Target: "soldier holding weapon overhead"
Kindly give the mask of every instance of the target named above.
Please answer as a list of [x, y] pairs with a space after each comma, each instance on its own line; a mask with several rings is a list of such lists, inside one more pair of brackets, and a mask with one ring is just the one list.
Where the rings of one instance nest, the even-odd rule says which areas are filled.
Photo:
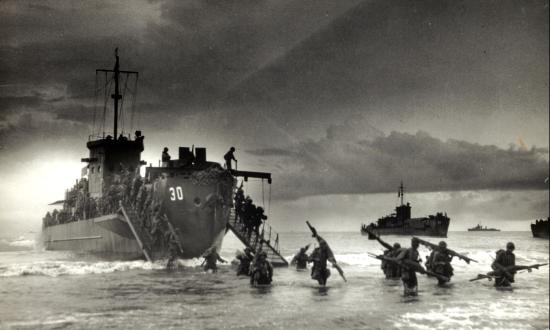
[[325, 286], [327, 280], [330, 275], [330, 271], [327, 267], [327, 260], [331, 262], [334, 268], [336, 268], [343, 280], [347, 282], [342, 269], [338, 264], [330, 247], [326, 241], [321, 237], [317, 233], [316, 229], [307, 221], [305, 221], [312, 233], [312, 237], [316, 238], [319, 244], [319, 246], [312, 253], [309, 258], [309, 262], [313, 262], [313, 268], [312, 266], [311, 277], [316, 280], [317, 280], [320, 285]]

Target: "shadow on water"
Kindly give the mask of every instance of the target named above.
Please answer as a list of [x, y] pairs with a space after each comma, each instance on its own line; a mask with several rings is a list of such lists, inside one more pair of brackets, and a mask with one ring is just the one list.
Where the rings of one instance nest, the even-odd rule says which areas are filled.
[[252, 295], [264, 295], [271, 294], [272, 292], [272, 285], [268, 285], [251, 285], [251, 291], [250, 291]]
[[319, 296], [328, 296], [328, 294], [330, 287], [326, 286], [320, 286], [317, 291]]

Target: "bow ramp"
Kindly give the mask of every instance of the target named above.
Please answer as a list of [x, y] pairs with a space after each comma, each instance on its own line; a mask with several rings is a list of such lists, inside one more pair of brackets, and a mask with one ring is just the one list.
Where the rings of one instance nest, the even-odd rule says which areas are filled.
[[143, 254], [147, 261], [151, 262], [152, 243], [150, 235], [146, 232], [139, 223], [139, 218], [134, 208], [130, 205], [126, 203], [121, 203], [120, 208], [120, 212], [127, 223], [141, 250]]
[[237, 219], [234, 207], [231, 211], [230, 217], [227, 226], [227, 230], [231, 230], [242, 243], [254, 251], [262, 250], [267, 253], [267, 258], [273, 266], [279, 266], [284, 267], [288, 266], [288, 262], [281, 254], [279, 248], [279, 235], [272, 230], [271, 226], [263, 223], [260, 236], [253, 230], [249, 233], [243, 222]]

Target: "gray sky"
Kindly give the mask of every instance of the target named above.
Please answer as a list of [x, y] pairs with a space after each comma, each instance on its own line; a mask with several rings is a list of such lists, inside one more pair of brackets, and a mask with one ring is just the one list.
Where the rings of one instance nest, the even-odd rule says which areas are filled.
[[[18, 217], [38, 218], [44, 203], [61, 198], [64, 190], [81, 173], [79, 159], [87, 155], [84, 143], [91, 132], [96, 102], [94, 98], [95, 69], [113, 67], [113, 49], [119, 47], [122, 69], [140, 71], [135, 124], [146, 134], [145, 160], [156, 164], [162, 146], [196, 145], [209, 147], [209, 159], [219, 161], [229, 145], [236, 145], [241, 167], [272, 172], [276, 181], [272, 187], [274, 202], [287, 206], [290, 200], [312, 200], [322, 204], [323, 196], [371, 196], [393, 192], [402, 178], [410, 190], [428, 196], [433, 192], [462, 193], [474, 200], [490, 195], [491, 201], [513, 192], [539, 200], [547, 187], [543, 181], [548, 175], [548, 1], [341, 1], [315, 0], [289, 1], [127, 1], [7, 1], [0, 2], [0, 179], [4, 184], [0, 188], [0, 223], [11, 223]], [[516, 207], [518, 221], [534, 218], [533, 205], [524, 201]], [[427, 205], [460, 211], [464, 199], [452, 198], [444, 205], [423, 201]], [[540, 218], [548, 215], [548, 200], [535, 206]], [[486, 207], [496, 220], [500, 216], [498, 202]], [[281, 206], [273, 219], [293, 216]], [[295, 208], [295, 213], [305, 215], [307, 208]], [[131, 132], [127, 119], [124, 129]]]

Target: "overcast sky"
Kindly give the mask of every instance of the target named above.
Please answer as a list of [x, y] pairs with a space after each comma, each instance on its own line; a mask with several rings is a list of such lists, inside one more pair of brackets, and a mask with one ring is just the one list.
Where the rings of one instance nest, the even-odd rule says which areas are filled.
[[[99, 105], [100, 114], [104, 99], [95, 97], [95, 68], [113, 68], [115, 47], [119, 48], [122, 69], [140, 71], [133, 128], [128, 117], [123, 128], [127, 134], [140, 127], [147, 138], [143, 159], [156, 164], [164, 145], [174, 152], [179, 145], [207, 146], [209, 159], [218, 161], [229, 146], [235, 145], [240, 168], [274, 172], [272, 220], [289, 229], [288, 219], [318, 214], [327, 199], [340, 202], [332, 206], [350, 220], [346, 228], [391, 212], [397, 185], [401, 179], [422, 205], [412, 206], [428, 214], [443, 208], [463, 216], [461, 230], [475, 218], [525, 221], [548, 216], [548, 148], [549, 144], [548, 79], [549, 1], [402, 1], [269, 0], [265, 1], [16, 1], [0, 1], [0, 210], [0, 226], [22, 230], [38, 223], [45, 203], [62, 198], [63, 192], [79, 175], [87, 137], [93, 132], [94, 110]], [[501, 210], [513, 199], [514, 211], [503, 219]], [[384, 209], [368, 207], [373, 200], [388, 202]], [[445, 202], [429, 197], [439, 193], [446, 194]], [[356, 201], [365, 207], [349, 207], [350, 200]], [[334, 228], [324, 211], [326, 228]]]

